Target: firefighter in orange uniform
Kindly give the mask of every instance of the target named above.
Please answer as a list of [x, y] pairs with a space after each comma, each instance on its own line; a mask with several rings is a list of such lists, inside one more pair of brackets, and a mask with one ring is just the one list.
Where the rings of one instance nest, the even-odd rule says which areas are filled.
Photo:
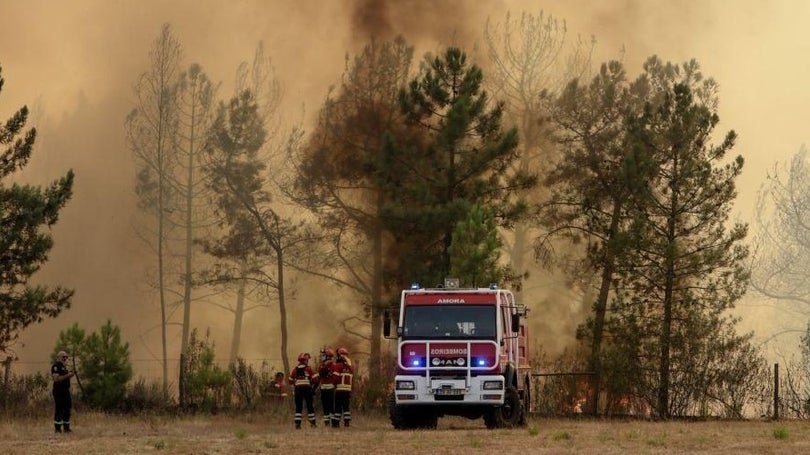
[[298, 357], [298, 365], [290, 372], [289, 381], [294, 388], [295, 415], [294, 420], [296, 429], [301, 429], [303, 405], [306, 403], [308, 413], [307, 417], [311, 427], [316, 427], [315, 415], [313, 402], [314, 392], [318, 384], [318, 373], [313, 371], [308, 364], [310, 356], [308, 353], [301, 353]]
[[334, 411], [332, 415], [332, 427], [339, 427], [341, 418], [342, 418], [345, 427], [350, 426], [351, 419], [350, 404], [353, 374], [353, 370], [351, 362], [348, 356], [348, 350], [342, 347], [337, 350], [337, 356], [333, 366], [333, 375], [336, 376], [335, 381], [336, 386], [334, 403], [335, 401]]
[[324, 425], [327, 427], [329, 426], [332, 418], [334, 407], [335, 379], [332, 372], [334, 361], [334, 350], [330, 348], [324, 348], [321, 352], [321, 362], [318, 369], [319, 381], [319, 387], [320, 391]]

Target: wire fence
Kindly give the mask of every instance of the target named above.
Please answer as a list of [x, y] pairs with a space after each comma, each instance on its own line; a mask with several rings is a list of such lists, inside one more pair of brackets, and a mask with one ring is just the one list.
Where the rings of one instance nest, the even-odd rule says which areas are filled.
[[[130, 360], [133, 370], [133, 379], [142, 379], [148, 382], [158, 382], [163, 380], [163, 361], [159, 359], [134, 358]], [[17, 375], [32, 375], [38, 373], [49, 375], [52, 362], [46, 361], [29, 361], [17, 360], [11, 362], [6, 371], [0, 374]], [[267, 371], [272, 374], [283, 371], [283, 361], [279, 358], [240, 358], [248, 365], [259, 371]], [[175, 389], [180, 373], [180, 358], [167, 358], [166, 367], [166, 372], [170, 388]], [[214, 364], [224, 370], [228, 369], [231, 364], [236, 362], [236, 360], [216, 358]], [[69, 361], [67, 367], [72, 370], [72, 366]]]

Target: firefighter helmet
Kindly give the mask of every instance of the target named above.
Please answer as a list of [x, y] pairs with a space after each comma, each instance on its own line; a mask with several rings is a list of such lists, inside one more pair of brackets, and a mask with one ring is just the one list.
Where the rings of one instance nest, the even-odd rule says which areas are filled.
[[340, 348], [338, 348], [337, 353], [339, 356], [345, 356], [349, 354], [348, 350], [346, 348], [342, 347]]
[[304, 363], [308, 362], [309, 358], [309, 355], [305, 353], [300, 353], [297, 360], [302, 363]]

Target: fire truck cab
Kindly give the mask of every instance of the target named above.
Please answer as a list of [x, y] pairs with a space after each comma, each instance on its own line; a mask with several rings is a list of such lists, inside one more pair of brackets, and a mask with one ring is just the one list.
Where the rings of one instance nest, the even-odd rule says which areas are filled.
[[[459, 288], [451, 281], [442, 288], [425, 289], [417, 285], [402, 291], [396, 335], [397, 341], [397, 364], [389, 410], [391, 423], [397, 429], [436, 428], [439, 416], [456, 415], [472, 419], [483, 418], [487, 428], [507, 428], [525, 425], [530, 403], [530, 376], [528, 334], [525, 317], [528, 311], [524, 305], [518, 305], [512, 292], [492, 286], [488, 288]], [[390, 320], [385, 320], [384, 333], [390, 337]]]

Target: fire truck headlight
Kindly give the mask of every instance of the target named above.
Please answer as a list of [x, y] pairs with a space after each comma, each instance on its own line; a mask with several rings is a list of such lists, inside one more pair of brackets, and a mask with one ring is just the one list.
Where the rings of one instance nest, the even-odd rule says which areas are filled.
[[483, 389], [486, 390], [502, 390], [503, 388], [503, 381], [497, 380], [493, 380], [495, 381], [484, 381], [483, 384]]
[[415, 386], [414, 381], [396, 381], [396, 389], [399, 390], [414, 390]]

